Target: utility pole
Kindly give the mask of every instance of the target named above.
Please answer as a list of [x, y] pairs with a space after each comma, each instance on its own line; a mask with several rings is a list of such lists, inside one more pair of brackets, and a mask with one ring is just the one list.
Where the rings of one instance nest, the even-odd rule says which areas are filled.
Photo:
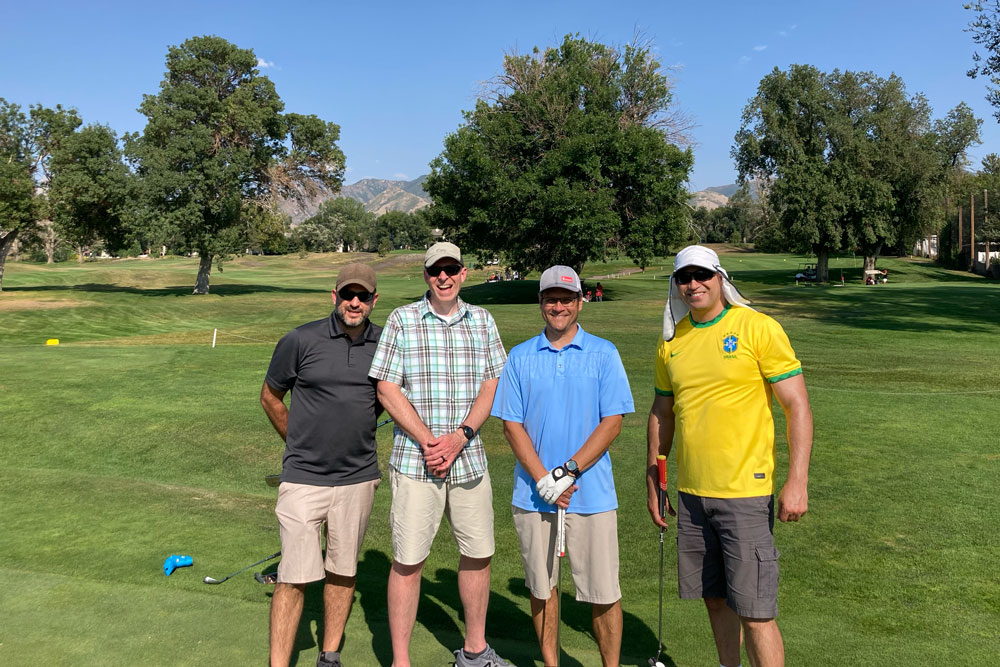
[[975, 229], [975, 219], [974, 214], [975, 210], [974, 201], [974, 193], [970, 195], [970, 252], [969, 271], [974, 271], [976, 258]]
[[988, 190], [984, 188], [983, 225], [986, 232], [984, 236], [985, 242], [985, 270], [987, 275], [990, 275], [990, 264], [991, 260], [990, 255], [991, 248], [990, 245], [988, 219]]
[[963, 247], [963, 210], [960, 205], [958, 208], [958, 245], [957, 249], [959, 256], [959, 260]]

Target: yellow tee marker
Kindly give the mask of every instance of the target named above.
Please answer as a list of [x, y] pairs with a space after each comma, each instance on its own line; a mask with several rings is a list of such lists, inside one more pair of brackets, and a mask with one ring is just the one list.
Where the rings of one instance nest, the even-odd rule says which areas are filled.
[[55, 346], [59, 345], [59, 339], [51, 338], [53, 339], [47, 339], [45, 344], [48, 346]]

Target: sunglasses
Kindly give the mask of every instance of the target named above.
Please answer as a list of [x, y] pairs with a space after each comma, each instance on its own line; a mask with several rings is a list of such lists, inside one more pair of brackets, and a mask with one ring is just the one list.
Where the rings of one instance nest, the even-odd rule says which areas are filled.
[[571, 297], [543, 297], [541, 301], [543, 306], [547, 307], [551, 307], [557, 304], [557, 303], [564, 307], [568, 307], [578, 301], [579, 296], [575, 296]]
[[462, 270], [463, 266], [459, 264], [449, 264], [439, 267], [435, 266], [425, 269], [430, 276], [435, 277], [439, 275], [443, 271], [447, 276], [452, 277], [458, 274]]
[[367, 291], [356, 291], [345, 288], [338, 291], [338, 297], [345, 302], [349, 302], [356, 298], [363, 303], [367, 303], [371, 301], [375, 295], [375, 293]]
[[685, 285], [690, 283], [694, 280], [703, 283], [712, 279], [716, 274], [716, 272], [705, 268], [699, 268], [694, 271], [675, 273], [674, 278], [678, 285]]

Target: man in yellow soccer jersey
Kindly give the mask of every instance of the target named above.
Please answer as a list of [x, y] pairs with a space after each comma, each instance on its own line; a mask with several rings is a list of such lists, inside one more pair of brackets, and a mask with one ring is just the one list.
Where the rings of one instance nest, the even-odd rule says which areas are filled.
[[681, 599], [704, 598], [722, 667], [740, 666], [741, 627], [745, 634], [748, 657], [754, 667], [784, 666], [783, 640], [775, 620], [777, 615], [778, 553], [774, 545], [774, 426], [771, 411], [772, 394], [776, 395], [786, 415], [790, 459], [787, 479], [777, 498], [777, 516], [782, 522], [797, 521], [808, 511], [808, 470], [813, 434], [812, 415], [802, 371], [783, 329], [775, 320], [750, 308], [732, 283], [714, 251], [702, 246], [688, 246], [678, 253], [674, 266], [655, 369], [655, 396], [648, 420], [647, 505], [656, 526], [666, 527], [657, 504], [655, 456], [668, 454], [676, 437], [678, 503], [676, 513], [668, 500], [666, 513], [678, 516], [678, 585]]

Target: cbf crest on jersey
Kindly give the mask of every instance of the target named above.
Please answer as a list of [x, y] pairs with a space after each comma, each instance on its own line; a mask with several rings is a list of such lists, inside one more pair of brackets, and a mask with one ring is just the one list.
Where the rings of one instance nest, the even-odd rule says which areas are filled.
[[724, 358], [730, 359], [735, 359], [737, 350], [739, 345], [739, 340], [738, 335], [734, 332], [730, 332], [725, 334], [722, 341], [724, 353]]

